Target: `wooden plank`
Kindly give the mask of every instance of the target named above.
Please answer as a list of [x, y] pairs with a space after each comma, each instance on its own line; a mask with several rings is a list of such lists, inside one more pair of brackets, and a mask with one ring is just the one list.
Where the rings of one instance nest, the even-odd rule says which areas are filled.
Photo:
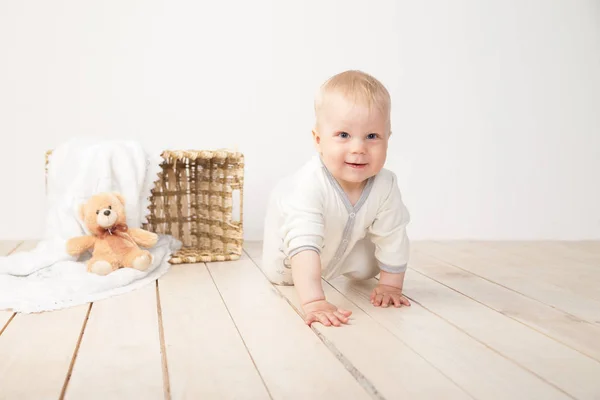
[[[367, 314], [330, 286], [327, 282], [323, 282], [325, 294], [328, 300], [340, 307], [353, 311], [351, 324], [340, 327], [327, 327], [317, 323], [313, 324], [313, 329], [342, 354], [345, 359], [357, 368], [366, 379], [370, 381], [384, 398], [419, 398], [428, 399], [435, 398], [454, 399], [471, 398], [468, 394], [454, 382], [434, 367], [429, 362], [406, 345], [387, 329], [376, 322]], [[276, 287], [296, 308], [300, 309], [299, 301], [294, 287], [290, 286]], [[388, 313], [411, 314], [412, 308], [387, 309]]]
[[466, 244], [465, 250], [487, 260], [507, 261], [503, 264], [531, 279], [540, 280], [560, 287], [590, 300], [600, 300], [600, 291], [596, 282], [600, 281], [600, 268], [590, 263], [584, 263], [563, 257], [562, 250], [553, 246], [547, 246], [543, 250], [531, 244], [527, 245], [511, 242], [475, 242]]
[[[0, 256], [5, 256], [9, 254], [15, 250], [22, 242], [20, 241], [0, 241]], [[0, 310], [0, 335], [7, 326], [10, 319], [14, 314], [12, 311], [4, 310]]]
[[262, 256], [262, 241], [245, 241], [243, 247], [248, 256], [252, 259], [258, 258]]
[[416, 243], [414, 247], [417, 251], [426, 254], [484, 278], [502, 285], [529, 297], [591, 322], [600, 322], [600, 302], [585, 298], [562, 287], [542, 280], [529, 278], [525, 275], [523, 265], [511, 263], [504, 260], [497, 260], [493, 258], [484, 258], [465, 250], [461, 250], [459, 246], [453, 247], [451, 243], [439, 243], [428, 242], [424, 243]]
[[[37, 399], [46, 398], [59, 398], [65, 381], [82, 331], [89, 306], [81, 306], [49, 312], [33, 314], [17, 314], [7, 327], [0, 338], [0, 399], [27, 398]], [[16, 251], [25, 251], [35, 247], [36, 241], [23, 243]]]
[[22, 245], [22, 241], [7, 240], [5, 241], [0, 241], [0, 254], [1, 256], [5, 256], [11, 254], [21, 243]]
[[32, 250], [37, 246], [38, 242], [37, 240], [27, 240], [22, 242], [21, 242], [19, 246], [14, 250], [15, 254], [17, 252], [29, 251]]
[[6, 328], [7, 328], [10, 321], [13, 316], [14, 313], [9, 311], [0, 311], [0, 337]]
[[559, 250], [563, 256], [571, 259], [588, 263], [592, 263], [597, 270], [600, 270], [600, 241], [594, 242], [571, 242], [561, 241], [552, 243], [544, 242], [538, 242], [534, 244], [536, 247], [540, 248], [540, 251], [544, 251], [549, 248]]
[[590, 323], [551, 307], [470, 273], [418, 252], [412, 252], [411, 257], [411, 268], [497, 311], [600, 361], [600, 326]]
[[225, 303], [273, 399], [347, 399], [367, 399], [371, 397], [353, 376], [303, 322], [289, 305], [272, 286], [248, 257], [244, 254], [240, 260], [232, 262], [206, 264]]
[[594, 283], [600, 279], [600, 262], [580, 261], [564, 255], [567, 249], [554, 243], [543, 245], [537, 242], [504, 242], [490, 241], [476, 242], [462, 242], [455, 247], [486, 260], [503, 261], [504, 267], [523, 273], [526, 277], [531, 277], [568, 290], [573, 293], [579, 294], [583, 292], [590, 295], [596, 299], [600, 299], [600, 293]]
[[66, 392], [66, 399], [130, 399], [134, 398], [147, 399], [160, 399], [164, 397], [163, 380], [156, 297], [156, 284], [150, 284], [134, 291], [121, 295], [108, 298], [93, 304]]
[[600, 374], [600, 363], [554, 340], [467, 297], [416, 272], [407, 274], [405, 288], [415, 302], [451, 323], [473, 337], [557, 387], [576, 398], [595, 398], [600, 396], [600, 382], [597, 378]]
[[591, 241], [561, 241], [560, 244], [569, 248], [575, 251], [579, 254], [583, 254], [591, 257], [597, 260], [600, 256], [600, 240], [593, 240]]
[[[600, 264], [596, 263], [600, 260], [600, 241], [595, 242], [573, 241], [526, 241], [524, 242], [518, 242], [519, 248], [531, 250], [543, 255], [547, 255], [553, 257], [557, 256], [563, 259], [567, 259], [585, 263], [594, 262], [591, 266], [596, 270], [600, 270]], [[502, 242], [490, 242], [494, 244], [502, 245]]]
[[372, 306], [369, 299], [371, 291], [377, 284], [376, 280], [353, 282], [343, 276], [330, 282], [333, 286], [374, 319], [459, 385], [475, 398], [497, 399], [520, 398], [569, 399], [566, 394], [549, 385], [544, 381], [519, 365], [509, 360], [424, 308], [417, 303], [413, 303], [409, 311], [403, 310], [386, 309]]
[[591, 263], [590, 261], [600, 261], [600, 255], [596, 254], [588, 253], [580, 249], [576, 245], [569, 242], [555, 241], [467, 241], [463, 242], [459, 242], [460, 247], [465, 247], [473, 249], [477, 249], [478, 247], [492, 249], [499, 251], [516, 256], [526, 257], [537, 262], [532, 265], [528, 263], [527, 267], [534, 266], [543, 268], [543, 265], [539, 265], [540, 262], [557, 261], [570, 261], [574, 267], [575, 271], [580, 272], [600, 272], [600, 265], [595, 262]]
[[558, 287], [563, 291], [567, 292], [569, 297], [580, 303], [587, 304], [586, 309], [592, 309], [587, 320], [595, 322], [600, 316], [600, 291], [597, 284], [600, 280], [600, 261], [592, 262], [582, 262], [564, 257], [564, 250], [557, 246], [546, 246], [542, 249], [533, 242], [529, 242], [528, 245], [498, 242], [486, 242], [484, 246], [475, 246], [471, 251], [477, 255], [485, 256], [487, 260], [493, 260], [501, 262], [517, 274], [521, 274], [526, 278], [536, 282], [542, 281], [554, 288]]
[[7, 399], [15, 399], [28, 398], [34, 399], [51, 398], [59, 398], [68, 373], [85, 320], [89, 305], [81, 305], [76, 307], [37, 314], [17, 314], [0, 338], [0, 398]]
[[159, 293], [170, 380], [170, 391], [173, 399], [231, 398], [258, 399], [270, 398], [268, 393], [207, 269], [204, 264], [184, 264], [173, 268], [159, 280]]

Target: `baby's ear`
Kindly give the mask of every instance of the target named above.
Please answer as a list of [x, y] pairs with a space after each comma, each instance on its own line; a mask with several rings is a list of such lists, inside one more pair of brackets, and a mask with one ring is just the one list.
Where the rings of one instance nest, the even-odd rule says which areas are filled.
[[78, 214], [81, 221], [84, 221], [85, 219], [85, 215], [84, 204], [81, 204], [78, 208]]
[[119, 193], [117, 192], [113, 192], [113, 194], [120, 202], [124, 207], [125, 205], [125, 200], [123, 196]]
[[321, 139], [318, 133], [314, 130], [312, 130], [312, 135], [314, 140], [314, 144], [317, 150], [320, 151], [320, 139]]

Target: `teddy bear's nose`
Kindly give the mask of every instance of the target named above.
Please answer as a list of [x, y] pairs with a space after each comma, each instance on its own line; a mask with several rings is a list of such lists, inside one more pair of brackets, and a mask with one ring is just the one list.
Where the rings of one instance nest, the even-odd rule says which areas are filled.
[[111, 213], [111, 211], [109, 210], [105, 210], [104, 213], [105, 216], [109, 216]]

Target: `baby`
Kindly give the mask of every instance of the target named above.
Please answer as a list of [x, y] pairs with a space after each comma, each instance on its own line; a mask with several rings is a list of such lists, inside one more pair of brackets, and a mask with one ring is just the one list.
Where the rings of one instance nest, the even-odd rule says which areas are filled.
[[409, 255], [409, 242], [406, 232], [409, 214], [402, 200], [395, 174], [384, 168], [391, 129], [390, 113], [391, 103], [388, 91], [378, 80], [360, 71], [347, 71], [332, 77], [323, 84], [315, 100], [316, 121], [312, 134], [318, 154], [298, 171], [278, 184], [270, 196], [265, 223], [262, 266], [264, 272], [272, 283], [280, 285], [294, 285], [299, 297], [307, 324], [319, 322], [326, 326], [346, 324], [351, 312], [337, 307], [326, 300], [320, 278], [331, 279], [343, 275], [351, 279], [364, 280], [380, 275], [379, 281], [371, 295], [371, 303], [375, 306], [409, 306], [410, 302], [401, 294]]

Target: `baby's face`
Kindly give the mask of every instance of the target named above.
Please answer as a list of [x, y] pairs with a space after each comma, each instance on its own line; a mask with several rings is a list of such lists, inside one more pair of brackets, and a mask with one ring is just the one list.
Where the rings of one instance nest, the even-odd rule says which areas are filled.
[[324, 164], [345, 190], [359, 187], [366, 179], [377, 174], [383, 167], [385, 163], [389, 136], [389, 127], [386, 116], [374, 107], [372, 109], [340, 98], [325, 110], [319, 119], [319, 125], [314, 133], [317, 148], [321, 154]]

